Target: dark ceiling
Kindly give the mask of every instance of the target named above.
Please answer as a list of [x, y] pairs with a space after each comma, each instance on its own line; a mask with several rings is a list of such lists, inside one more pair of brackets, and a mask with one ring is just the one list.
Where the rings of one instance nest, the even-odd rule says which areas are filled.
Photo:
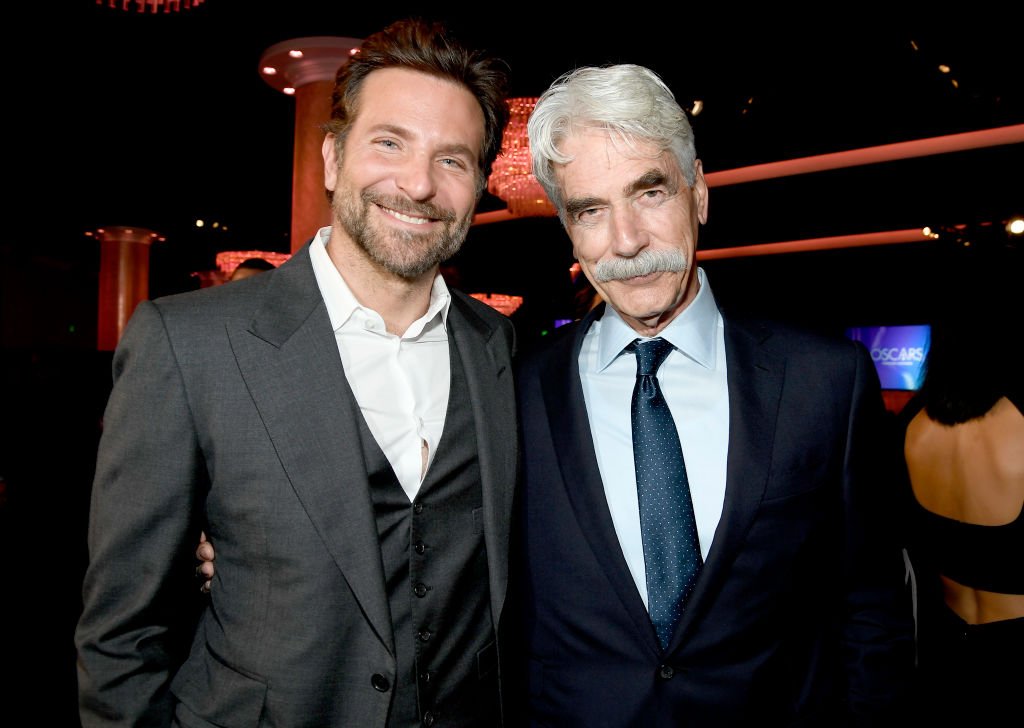
[[[576, 10], [513, 10], [504, 5], [456, 14], [432, 5], [301, 3], [247, 3], [207, 0], [202, 6], [179, 13], [148, 15], [80, 1], [49, 39], [64, 70], [39, 89], [49, 95], [34, 104], [55, 129], [44, 147], [56, 155], [43, 171], [35, 164], [37, 190], [59, 191], [58, 243], [35, 255], [91, 257], [84, 231], [107, 225], [143, 226], [165, 234], [168, 240], [153, 248], [153, 295], [190, 286], [188, 272], [212, 268], [216, 250], [255, 248], [288, 252], [294, 100], [271, 89], [256, 73], [261, 51], [283, 40], [320, 34], [360, 38], [409, 12], [449, 21], [459, 35], [502, 56], [510, 65], [513, 95], [536, 96], [562, 72], [578, 65], [636, 61], [660, 72], [685, 107], [700, 98], [705, 110], [693, 119], [698, 151], [707, 172], [804, 156], [1024, 123], [1024, 70], [1019, 17], [964, 12], [946, 22], [905, 23], [866, 12], [792, 15], [737, 9], [679, 14], [671, 20], [641, 5], [634, 19]], [[990, 224], [1024, 212], [1023, 143], [712, 189], [710, 219], [700, 238], [703, 249], [917, 227], [964, 225], [994, 237]], [[947, 259], [924, 258], [926, 246], [915, 244], [876, 250], [772, 256], [716, 263], [715, 287], [755, 308], [770, 299], [783, 313], [807, 307], [808, 298], [866, 302], [849, 292], [943, 274]], [[560, 306], [570, 248], [555, 220], [531, 219], [474, 227], [459, 259], [466, 288], [522, 294]], [[195, 230], [195, 217], [220, 221], [229, 231]], [[486, 197], [480, 210], [502, 207], [500, 200]], [[904, 306], [901, 318], [926, 315]]]

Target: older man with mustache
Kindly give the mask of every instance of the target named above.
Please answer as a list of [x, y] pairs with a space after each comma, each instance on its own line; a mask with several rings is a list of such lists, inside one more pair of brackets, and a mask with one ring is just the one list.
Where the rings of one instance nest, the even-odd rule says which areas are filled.
[[661, 79], [644, 67], [581, 68], [560, 78], [541, 96], [528, 124], [535, 173], [555, 205], [583, 271], [605, 302], [521, 365], [517, 375], [524, 461], [522, 570], [530, 725], [627, 728], [885, 725], [899, 713], [912, 664], [912, 616], [903, 587], [903, 557], [884, 515], [891, 510], [893, 464], [882, 457], [883, 407], [873, 363], [860, 345], [775, 323], [742, 321], [721, 310], [695, 257], [699, 227], [707, 218], [709, 193], [685, 113]]

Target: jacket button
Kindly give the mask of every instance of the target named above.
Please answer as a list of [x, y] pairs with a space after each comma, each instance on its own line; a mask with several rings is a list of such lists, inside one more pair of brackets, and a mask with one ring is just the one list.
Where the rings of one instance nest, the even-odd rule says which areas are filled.
[[418, 637], [421, 642], [425, 642], [429, 641], [432, 635], [431, 631], [427, 629], [423, 629], [418, 633]]
[[423, 506], [422, 504], [417, 502], [413, 506], [413, 510], [415, 514], [421, 514], [423, 510]]
[[674, 670], [672, 666], [668, 665], [663, 665], [659, 667], [659, 677], [666, 680], [671, 679], [674, 675]]
[[415, 595], [420, 598], [425, 597], [428, 591], [428, 587], [421, 583], [415, 585], [413, 590]]
[[417, 541], [413, 547], [416, 553], [420, 555], [424, 554], [426, 550], [426, 545], [421, 541]]
[[433, 713], [429, 711], [424, 713], [422, 722], [424, 726], [428, 728], [434, 725], [435, 721], [435, 717]]
[[383, 692], [387, 692], [390, 687], [390, 683], [386, 676], [379, 673], [377, 673], [371, 676], [371, 684], [376, 691]]

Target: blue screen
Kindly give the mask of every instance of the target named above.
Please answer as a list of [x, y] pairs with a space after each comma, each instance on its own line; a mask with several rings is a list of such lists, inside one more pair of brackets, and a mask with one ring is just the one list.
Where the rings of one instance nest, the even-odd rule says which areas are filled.
[[869, 351], [879, 377], [882, 389], [905, 390], [913, 391], [920, 388], [924, 373], [924, 364], [930, 344], [930, 326], [926, 324], [919, 325], [869, 326], [848, 328], [845, 333], [849, 338], [862, 343]]

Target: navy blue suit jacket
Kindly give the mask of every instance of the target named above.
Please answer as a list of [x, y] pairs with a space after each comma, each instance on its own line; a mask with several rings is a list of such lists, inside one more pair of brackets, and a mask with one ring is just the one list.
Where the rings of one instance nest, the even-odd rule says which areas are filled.
[[578, 355], [585, 332], [604, 305], [520, 364], [517, 381], [524, 457], [520, 562], [524, 605], [530, 724], [540, 726], [782, 726], [871, 724], [900, 698], [912, 663], [912, 615], [904, 586], [904, 562], [885, 515], [891, 510], [893, 465], [882, 457], [885, 414], [876, 373], [863, 345], [783, 326], [725, 320], [730, 419], [725, 506], [704, 568], [669, 649], [663, 654], [619, 546], [604, 493], [579, 376]]

